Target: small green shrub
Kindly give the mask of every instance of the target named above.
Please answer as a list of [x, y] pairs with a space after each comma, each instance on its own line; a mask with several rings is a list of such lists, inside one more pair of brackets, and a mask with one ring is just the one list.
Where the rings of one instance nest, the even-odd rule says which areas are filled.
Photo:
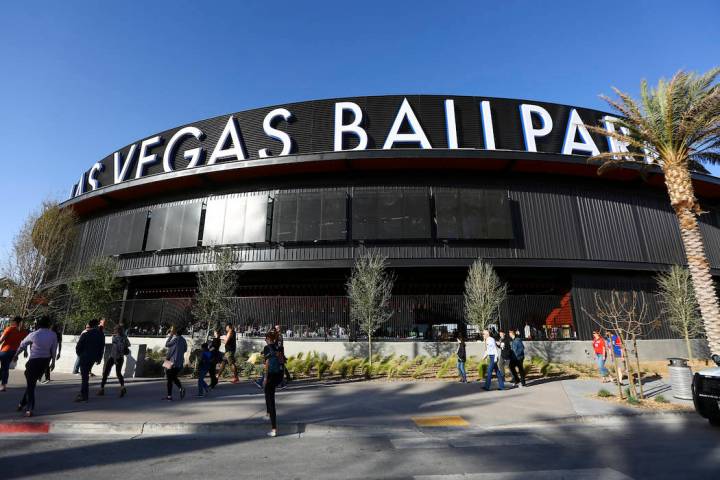
[[606, 389], [600, 389], [597, 394], [598, 397], [604, 398], [613, 397], [614, 395]]
[[666, 404], [670, 402], [662, 395], [657, 395], [654, 400], [656, 403]]
[[634, 405], [638, 405], [640, 403], [638, 399], [633, 396], [631, 392], [629, 387], [625, 389], [626, 400], [628, 404]]
[[425, 373], [427, 369], [427, 365], [422, 362], [418, 364], [416, 362], [416, 365], [413, 374], [412, 372], [412, 377], [418, 379], [422, 377]]

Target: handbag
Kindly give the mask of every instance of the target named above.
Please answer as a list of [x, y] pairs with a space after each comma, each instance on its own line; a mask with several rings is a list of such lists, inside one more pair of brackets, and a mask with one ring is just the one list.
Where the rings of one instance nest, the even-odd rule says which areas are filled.
[[165, 360], [162, 365], [166, 370], [173, 368], [174, 364], [174, 362], [170, 360]]

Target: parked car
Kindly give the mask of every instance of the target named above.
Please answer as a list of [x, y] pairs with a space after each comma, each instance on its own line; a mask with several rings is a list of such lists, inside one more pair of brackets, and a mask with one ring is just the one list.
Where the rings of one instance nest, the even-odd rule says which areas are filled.
[[716, 367], [703, 370], [694, 375], [692, 387], [693, 400], [696, 411], [703, 417], [708, 419], [711, 425], [720, 427], [720, 355], [713, 355], [712, 359], [717, 365]]

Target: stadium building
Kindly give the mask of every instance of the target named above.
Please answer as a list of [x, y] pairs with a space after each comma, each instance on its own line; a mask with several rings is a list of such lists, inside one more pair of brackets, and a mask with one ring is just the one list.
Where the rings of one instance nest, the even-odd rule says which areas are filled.
[[[366, 248], [383, 253], [396, 274], [392, 318], [377, 334], [394, 340], [445, 340], [464, 329], [462, 292], [469, 265], [478, 257], [489, 261], [509, 286], [509, 297], [500, 310], [500, 327], [531, 331], [535, 339], [589, 339], [595, 326], [587, 313], [595, 310], [594, 291], [638, 291], [659, 325], [646, 333], [646, 338], [673, 338], [654, 293], [653, 275], [674, 265], [686, 263], [678, 225], [669, 203], [660, 170], [619, 168], [599, 176], [587, 156], [603, 151], [622, 152], [625, 146], [606, 136], [586, 130], [585, 123], [613, 128], [605, 112], [533, 101], [478, 97], [412, 95], [343, 98], [295, 103], [228, 114], [163, 131], [114, 151], [82, 174], [65, 204], [80, 215], [77, 242], [54, 282], [65, 282], [97, 256], [117, 256], [126, 287], [116, 315], [137, 335], [161, 334], [169, 323], [190, 321], [189, 308], [196, 290], [196, 272], [213, 268], [213, 247], [230, 248], [240, 273], [233, 303], [238, 331], [252, 336], [279, 322], [292, 338], [352, 339], [359, 334], [349, 318], [344, 286], [354, 259]], [[698, 171], [692, 178], [703, 209], [702, 227], [713, 275], [720, 274], [719, 179]]]

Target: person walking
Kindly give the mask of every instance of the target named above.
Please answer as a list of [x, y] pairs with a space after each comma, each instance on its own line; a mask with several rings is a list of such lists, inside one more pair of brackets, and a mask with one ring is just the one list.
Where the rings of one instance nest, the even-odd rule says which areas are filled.
[[99, 388], [97, 395], [103, 396], [105, 392], [105, 386], [112, 367], [115, 366], [116, 375], [121, 388], [119, 395], [122, 399], [127, 393], [124, 382], [124, 378], [122, 374], [122, 370], [125, 358], [130, 352], [130, 342], [125, 333], [123, 326], [117, 325], [112, 338], [110, 353], [104, 364], [100, 390]]
[[167, 394], [164, 400], [173, 401], [172, 393], [173, 385], [177, 386], [179, 390], [181, 400], [184, 399], [186, 391], [178, 377], [182, 370], [184, 365], [184, 357], [187, 350], [187, 343], [182, 334], [182, 329], [173, 325], [170, 329], [168, 337], [165, 346], [167, 350], [166, 359], [163, 365], [166, 370], [167, 390]]
[[611, 381], [609, 377], [609, 372], [605, 366], [606, 358], [607, 360], [607, 350], [605, 340], [601, 336], [599, 331], [593, 331], [593, 341], [592, 343], [599, 372], [602, 379], [602, 383], [607, 383]]
[[[56, 323], [54, 323], [51, 328], [51, 329], [56, 335], [58, 342], [58, 346], [56, 360], [59, 360], [61, 356], [62, 346], [62, 332], [60, 326]], [[51, 372], [52, 370], [49, 366], [44, 375], [45, 378], [40, 380], [40, 384], [48, 384], [51, 380]]]
[[275, 398], [276, 387], [282, 382], [283, 376], [283, 372], [279, 357], [279, 352], [277, 348], [277, 332], [270, 330], [266, 335], [265, 339], [266, 343], [262, 353], [264, 360], [263, 388], [265, 397], [267, 413], [271, 423], [271, 430], [267, 435], [273, 437], [277, 436], [277, 418]]
[[235, 384], [239, 383], [238, 372], [236, 362], [236, 353], [237, 345], [236, 334], [234, 327], [231, 323], [227, 323], [226, 328], [226, 334], [224, 342], [225, 346], [225, 352], [218, 377], [222, 377], [226, 366], [229, 364], [233, 373], [233, 377], [231, 383]]
[[209, 350], [211, 353], [211, 360], [208, 372], [210, 376], [210, 389], [213, 389], [217, 386], [218, 382], [217, 365], [221, 363], [223, 355], [220, 349], [221, 345], [220, 333], [219, 330], [215, 330], [215, 334], [210, 343]]
[[625, 359], [623, 355], [622, 342], [621, 337], [612, 331], [608, 331], [607, 336], [609, 348], [607, 350], [612, 352], [613, 358], [617, 373], [617, 381], [621, 386], [624, 375], [625, 365]]
[[30, 355], [25, 367], [26, 387], [23, 397], [16, 410], [20, 411], [25, 410], [24, 417], [32, 417], [35, 407], [35, 390], [38, 381], [50, 364], [54, 367], [55, 357], [57, 350], [57, 336], [50, 329], [52, 319], [48, 316], [42, 316], [37, 321], [36, 325], [37, 329], [22, 340], [12, 360], [17, 361], [18, 354], [30, 345]]
[[[72, 372], [75, 376], [80, 374], [80, 356], [76, 354], [76, 358]], [[90, 329], [90, 328], [89, 324], [86, 324], [85, 328], [81, 333], [77, 343], [79, 343], [82, 338], [83, 335], [87, 333]]]
[[499, 353], [497, 360], [498, 369], [502, 372], [504, 377], [506, 372], [506, 368], [509, 364], [511, 357], [511, 342], [505, 332], [501, 330], [497, 341]]
[[464, 339], [461, 335], [457, 338], [458, 345], [456, 353], [457, 357], [457, 367], [460, 378], [460, 383], [467, 383], [467, 376], [465, 368], [466, 356], [466, 347]]
[[21, 317], [15, 316], [10, 321], [8, 327], [5, 328], [0, 338], [0, 392], [5, 392], [8, 381], [10, 366], [14, 359], [22, 341], [27, 335], [26, 331], [22, 329], [23, 322]]
[[286, 366], [286, 358], [284, 348], [284, 340], [282, 334], [280, 325], [275, 325], [275, 331], [277, 335], [276, 344], [278, 351], [282, 369], [284, 377], [280, 385], [281, 390], [287, 387], [287, 384], [291, 382], [291, 378], [290, 373]]
[[88, 322], [89, 330], [82, 334], [76, 346], [76, 353], [80, 360], [81, 390], [75, 400], [77, 402], [87, 402], [89, 397], [89, 378], [91, 373], [91, 369], [94, 364], [100, 364], [103, 359], [105, 344], [105, 338], [103, 333], [99, 328], [99, 322], [96, 318]]
[[213, 355], [207, 343], [203, 343], [201, 346], [201, 350], [198, 365], [198, 390], [197, 397], [203, 397], [210, 393], [210, 388], [204, 379], [210, 370], [213, 359]]
[[488, 358], [489, 360], [487, 373], [483, 389], [489, 392], [493, 373], [495, 371], [498, 381], [499, 390], [504, 390], [504, 375], [497, 365], [496, 360], [498, 356], [498, 348], [495, 339], [490, 334], [489, 330], [485, 329], [483, 332], [486, 347], [485, 352], [481, 360]]
[[[511, 331], [509, 333], [511, 340], [510, 344], [511, 348], [511, 355], [509, 363], [510, 372], [511, 372], [515, 386], [525, 387], [526, 385], [525, 372], [523, 363], [525, 354], [524, 349], [524, 344], [517, 331]], [[518, 375], [518, 369], [519, 371], [519, 378]]]

